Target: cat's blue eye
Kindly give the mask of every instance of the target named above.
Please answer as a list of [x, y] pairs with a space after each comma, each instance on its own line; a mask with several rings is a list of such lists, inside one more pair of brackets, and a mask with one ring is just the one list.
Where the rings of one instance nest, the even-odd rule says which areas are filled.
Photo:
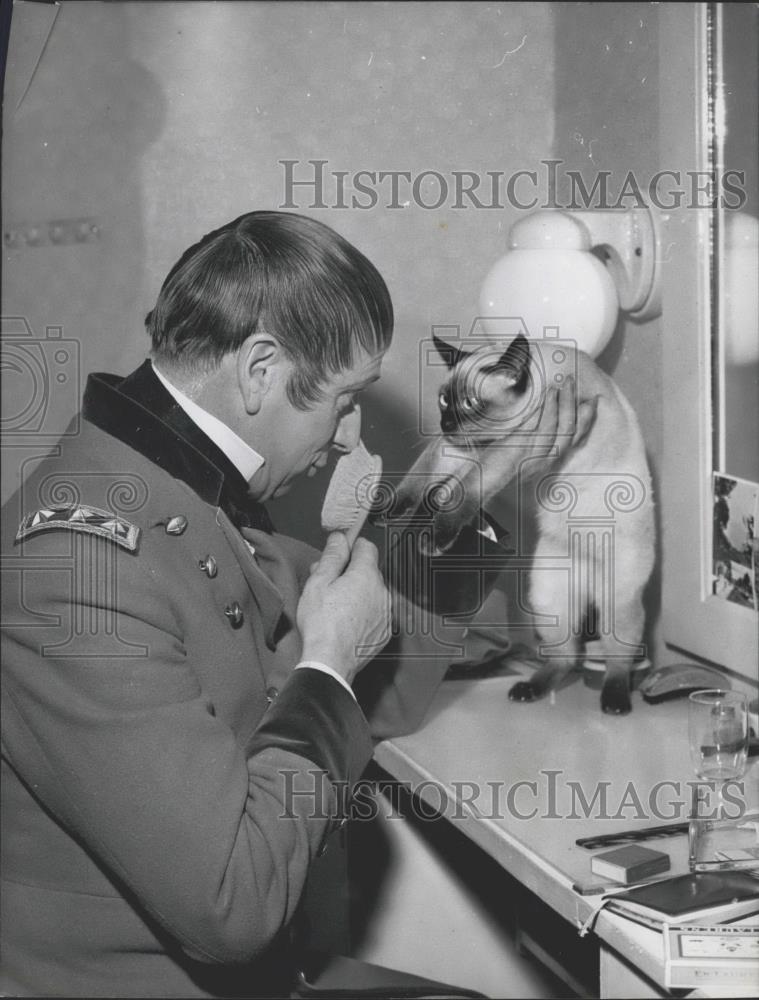
[[477, 400], [473, 397], [465, 397], [462, 404], [464, 411], [470, 411], [477, 406]]
[[447, 394], [445, 392], [441, 392], [439, 396], [439, 405], [442, 410], [446, 410], [449, 406], [449, 402]]

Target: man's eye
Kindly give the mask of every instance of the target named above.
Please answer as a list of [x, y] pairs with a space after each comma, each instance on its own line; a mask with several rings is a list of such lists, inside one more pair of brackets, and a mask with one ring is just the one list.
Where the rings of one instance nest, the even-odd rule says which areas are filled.
[[339, 416], [343, 417], [347, 415], [353, 411], [356, 407], [357, 401], [355, 397], [351, 397], [339, 407]]
[[445, 392], [441, 392], [439, 396], [439, 405], [442, 410], [447, 410], [449, 406], [449, 400], [447, 395]]

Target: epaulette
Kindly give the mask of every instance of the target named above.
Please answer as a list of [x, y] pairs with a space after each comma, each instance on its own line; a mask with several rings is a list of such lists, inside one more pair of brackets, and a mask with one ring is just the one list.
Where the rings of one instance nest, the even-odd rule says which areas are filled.
[[140, 528], [112, 513], [92, 506], [73, 504], [71, 505], [43, 508], [26, 515], [19, 526], [15, 540], [19, 542], [37, 533], [48, 530], [60, 529], [81, 532], [105, 538], [132, 552], [137, 550], [140, 533]]

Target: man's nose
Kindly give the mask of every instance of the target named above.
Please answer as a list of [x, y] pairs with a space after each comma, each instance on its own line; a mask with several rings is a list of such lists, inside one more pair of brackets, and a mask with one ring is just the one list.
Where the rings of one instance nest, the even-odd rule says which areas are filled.
[[336, 449], [343, 452], [350, 452], [357, 446], [360, 440], [361, 428], [361, 411], [360, 406], [356, 405], [351, 411], [343, 416], [339, 423], [333, 439], [333, 444]]

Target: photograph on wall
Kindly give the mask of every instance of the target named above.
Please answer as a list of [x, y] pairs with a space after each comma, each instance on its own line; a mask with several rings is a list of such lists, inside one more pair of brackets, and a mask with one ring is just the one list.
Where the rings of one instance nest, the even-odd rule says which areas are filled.
[[713, 527], [712, 592], [714, 596], [759, 611], [758, 594], [759, 541], [755, 534], [759, 504], [759, 485], [745, 480], [730, 477], [715, 472], [713, 482]]

